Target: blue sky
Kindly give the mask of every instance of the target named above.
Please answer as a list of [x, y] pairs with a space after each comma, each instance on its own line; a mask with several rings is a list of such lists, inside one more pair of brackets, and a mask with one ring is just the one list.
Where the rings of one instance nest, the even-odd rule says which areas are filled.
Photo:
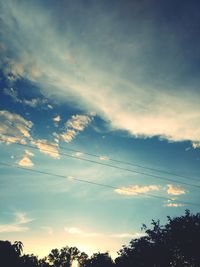
[[[199, 211], [200, 139], [200, 109], [199, 72], [200, 46], [199, 31], [200, 21], [197, 1], [109, 1], [0, 1], [1, 12], [0, 49], [0, 161], [10, 166], [1, 165], [0, 186], [0, 239], [20, 240], [24, 243], [26, 250], [42, 256], [47, 254], [51, 248], [67, 245], [75, 245], [87, 253], [109, 250], [114, 257], [122, 245], [127, 243], [133, 238], [142, 235], [141, 228], [142, 223], [150, 223], [150, 219], [160, 219], [164, 223], [167, 215], [175, 216], [183, 213], [186, 208], [195, 212]], [[112, 187], [100, 186], [86, 182], [104, 184]], [[123, 164], [127, 162], [149, 168]]]

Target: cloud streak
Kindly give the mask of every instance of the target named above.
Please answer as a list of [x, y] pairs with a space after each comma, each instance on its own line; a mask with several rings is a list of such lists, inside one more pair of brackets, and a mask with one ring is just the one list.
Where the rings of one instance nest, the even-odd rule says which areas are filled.
[[34, 108], [38, 107], [43, 109], [47, 109], [52, 107], [49, 105], [48, 104], [48, 100], [46, 99], [37, 98], [27, 99], [22, 99], [18, 96], [18, 92], [12, 88], [8, 89], [9, 88], [4, 88], [4, 94], [5, 94], [11, 97], [14, 102], [18, 103]]
[[158, 191], [160, 190], [160, 186], [156, 185], [151, 185], [145, 186], [133, 185], [135, 186], [123, 187], [118, 188], [120, 189], [115, 189], [115, 192], [121, 195], [129, 195], [129, 196], [133, 195], [133, 196], [147, 193], [151, 191]]
[[178, 203], [172, 203], [170, 202], [163, 205], [166, 207], [170, 207], [175, 208], [184, 206], [184, 204]]
[[25, 225], [33, 221], [33, 219], [29, 218], [26, 213], [21, 212], [17, 212], [13, 215], [15, 216], [15, 221], [12, 223], [4, 224], [0, 224], [0, 233], [6, 233], [21, 232], [25, 232], [29, 230], [29, 227]]
[[117, 233], [107, 234], [95, 232], [87, 232], [79, 228], [75, 227], [65, 227], [64, 229], [66, 233], [73, 235], [77, 235], [85, 237], [101, 237], [106, 236], [111, 238], [124, 239], [129, 238], [127, 239], [134, 238], [138, 238], [145, 235], [143, 234], [145, 233]]
[[86, 237], [94, 237], [102, 235], [103, 234], [92, 232], [86, 232], [79, 228], [75, 227], [71, 227], [69, 228], [66, 227], [64, 228], [65, 232], [69, 233], [67, 234], [78, 235]]

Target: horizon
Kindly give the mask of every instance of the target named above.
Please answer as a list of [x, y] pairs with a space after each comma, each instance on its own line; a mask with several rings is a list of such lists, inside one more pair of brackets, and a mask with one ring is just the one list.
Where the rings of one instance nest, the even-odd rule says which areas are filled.
[[198, 12], [200, 4], [195, 1], [159, 1], [154, 0], [132, 1], [63, 0], [55, 2], [51, 0], [7, 1], [0, 0], [0, 18], [1, 22], [0, 39], [0, 182], [0, 239], [13, 241], [18, 240], [23, 242], [26, 252], [36, 254], [41, 257], [48, 254], [53, 247], [74, 246], [89, 254], [108, 251], [114, 259], [122, 245], [128, 245], [131, 239], [142, 236], [141, 225], [158, 219], [165, 225], [168, 215], [173, 217], [182, 215], [187, 208], [195, 213], [199, 211], [200, 165], [200, 79], [199, 75], [200, 41], [199, 33], [200, 19]]

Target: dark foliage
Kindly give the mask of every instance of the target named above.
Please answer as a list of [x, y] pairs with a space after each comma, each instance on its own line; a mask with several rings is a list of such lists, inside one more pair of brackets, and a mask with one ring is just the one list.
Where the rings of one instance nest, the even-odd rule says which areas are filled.
[[95, 253], [90, 257], [92, 258], [87, 259], [81, 267], [113, 267], [114, 265], [113, 261], [112, 260], [112, 259], [107, 252], [105, 253]]
[[187, 209], [184, 216], [174, 218], [168, 217], [168, 223], [164, 226], [160, 225], [160, 221], [152, 221], [153, 228], [149, 229], [144, 225], [143, 225], [146, 235], [143, 237], [131, 241], [129, 246], [124, 246], [119, 252], [119, 256], [116, 260], [117, 266], [122, 267], [169, 267], [200, 267], [200, 255], [199, 251], [200, 243], [200, 214], [198, 213], [195, 215], [191, 214]]
[[146, 225], [143, 225], [143, 230], [145, 231], [145, 235], [140, 238], [132, 240], [128, 246], [123, 246], [121, 250], [118, 252], [119, 256], [115, 259], [115, 264], [108, 253], [95, 253], [89, 258], [87, 254], [81, 252], [75, 247], [69, 247], [67, 246], [60, 249], [53, 249], [48, 256], [43, 259], [38, 259], [38, 257], [32, 254], [23, 254], [23, 244], [19, 241], [17, 241], [12, 244], [8, 241], [0, 241], [0, 266], [5, 267], [71, 267], [74, 260], [78, 261], [79, 267], [163, 267], [200, 267], [200, 255], [199, 251], [200, 245], [200, 213], [193, 215], [187, 209], [183, 216], [174, 218], [168, 217], [168, 221], [164, 226], [160, 224], [160, 221], [152, 221], [152, 227], [148, 229]]

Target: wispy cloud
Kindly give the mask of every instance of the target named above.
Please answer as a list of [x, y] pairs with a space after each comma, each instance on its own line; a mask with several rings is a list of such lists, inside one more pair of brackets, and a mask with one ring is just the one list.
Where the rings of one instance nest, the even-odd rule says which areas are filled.
[[25, 144], [27, 138], [31, 138], [30, 133], [31, 127], [32, 129], [33, 124], [32, 122], [27, 120], [20, 115], [13, 113], [10, 112], [6, 110], [1, 110], [0, 113], [0, 135], [1, 141], [2, 141], [8, 144], [12, 143], [21, 142], [19, 143]]
[[115, 192], [122, 195], [136, 195], [148, 193], [150, 191], [158, 191], [160, 190], [160, 186], [156, 185], [151, 185], [145, 186], [133, 185], [135, 186], [121, 187], [117, 189], [115, 189]]
[[171, 184], [167, 185], [167, 193], [171, 195], [179, 195], [186, 194], [186, 190], [183, 188], [179, 186], [169, 185]]
[[104, 155], [101, 155], [99, 158], [99, 160], [104, 161], [108, 161], [109, 159], [109, 157]]
[[106, 237], [104, 236], [114, 239], [112, 238], [121, 239], [132, 239], [139, 238], [145, 235], [146, 234], [141, 232], [137, 233], [138, 232], [134, 233], [106, 233], [108, 234], [96, 232], [85, 231], [79, 228], [75, 227], [66, 227], [64, 228], [65, 232], [66, 232], [71, 235], [75, 235], [85, 237]]
[[26, 213], [24, 212], [16, 212], [15, 214], [15, 218], [16, 224], [26, 224], [34, 220], [34, 219], [28, 217]]
[[76, 235], [80, 235], [86, 237], [94, 237], [102, 235], [102, 234], [94, 232], [86, 232], [79, 228], [75, 227], [68, 227], [70, 228], [65, 227], [64, 229], [66, 233], [67, 232], [69, 234]]
[[21, 212], [17, 212], [13, 215], [15, 216], [15, 221], [12, 223], [4, 224], [0, 224], [0, 233], [4, 233], [21, 232], [25, 232], [29, 230], [29, 227], [25, 225], [33, 221], [34, 219], [29, 218], [26, 213]]
[[82, 152], [76, 152], [71, 155], [75, 156], [78, 157], [78, 158], [83, 156], [85, 154]]
[[40, 139], [36, 140], [32, 140], [32, 144], [36, 146], [40, 151], [40, 152], [48, 155], [52, 157], [53, 158], [58, 159], [60, 158], [59, 151], [59, 147], [57, 143], [51, 143], [44, 139]]
[[12, 98], [14, 102], [29, 106], [30, 107], [34, 108], [38, 107], [42, 109], [46, 109], [51, 108], [48, 103], [48, 100], [44, 98], [43, 99], [41, 98], [24, 99], [21, 99], [19, 96], [17, 91], [12, 88], [8, 89], [9, 88], [4, 88], [4, 93]]
[[[179, 75], [182, 69], [188, 67], [187, 60], [182, 64], [183, 57], [178, 57], [178, 53], [174, 54], [179, 46], [176, 42], [170, 43], [170, 38], [163, 43], [159, 40], [148, 38], [155, 29], [160, 30], [158, 25], [145, 25], [144, 21], [138, 23], [139, 18], [134, 18], [131, 22], [131, 34], [124, 35], [124, 28], [126, 21], [119, 23], [115, 11], [111, 14], [104, 11], [103, 19], [93, 15], [92, 24], [90, 16], [85, 15], [86, 10], [82, 7], [78, 7], [80, 18], [85, 19], [86, 30], [83, 39], [76, 30], [76, 23], [62, 24], [62, 29], [69, 29], [63, 34], [59, 34], [55, 25], [55, 21], [49, 14], [56, 15], [56, 23], [61, 23], [56, 12], [47, 12], [43, 6], [38, 7], [35, 1], [30, 3], [31, 8], [22, 3], [18, 6], [15, 2], [7, 1], [3, 5], [2, 18], [3, 26], [2, 36], [14, 36], [12, 42], [6, 38], [4, 46], [13, 52], [13, 59], [5, 52], [5, 59], [2, 64], [9, 66], [9, 73], [17, 77], [24, 77], [37, 83], [45, 95], [72, 102], [77, 106], [90, 112], [92, 110], [108, 122], [111, 129], [122, 129], [127, 131], [135, 137], [148, 137], [157, 136], [172, 141], [190, 141], [195, 143], [200, 141], [200, 131], [199, 120], [200, 116], [199, 93], [190, 86], [190, 91], [186, 90], [184, 83], [180, 79]], [[162, 60], [163, 68], [157, 69], [161, 62], [156, 49], [159, 45], [166, 48], [166, 60]], [[63, 8], [60, 12], [66, 12], [65, 16], [72, 22], [74, 18], [70, 13], [70, 9]], [[168, 55], [176, 55], [176, 62], [171, 58], [175, 64], [169, 64]], [[80, 124], [71, 123], [72, 129], [80, 129]], [[66, 134], [63, 139], [67, 141], [72, 140]], [[156, 75], [153, 80], [149, 77], [149, 73]], [[177, 83], [174, 82], [174, 75], [177, 75]], [[161, 75], [161, 70], [169, 70], [167, 74], [163, 71]], [[39, 33], [45, 28], [42, 37]], [[146, 56], [149, 49], [153, 52]], [[30, 13], [29, 9], [38, 11]], [[73, 42], [73, 50], [69, 44]], [[36, 43], [40, 50], [35, 49]], [[16, 32], [16, 22], [19, 28]], [[141, 47], [141, 37], [144, 43]], [[25, 41], [21, 47], [21, 40]], [[115, 53], [120, 54], [117, 58]], [[123, 42], [119, 42], [120, 37]], [[89, 42], [92, 38], [93, 42]], [[68, 133], [72, 136], [72, 132]]]
[[116, 234], [111, 234], [108, 236], [115, 238], [119, 238], [123, 239], [121, 238], [126, 238], [131, 239], [129, 238], [134, 239], [139, 238], [145, 235], [144, 233], [132, 233], [134, 234], [130, 233], [118, 233]]
[[87, 232], [79, 228], [75, 227], [65, 227], [64, 230], [69, 234], [73, 235], [77, 235], [85, 237], [101, 237], [106, 236], [112, 238], [126, 239], [127, 238], [138, 238], [145, 235], [143, 234], [145, 233], [110, 233], [112, 234], [108, 233], [108, 234], [96, 232]]
[[176, 203], [168, 202], [170, 203], [165, 203], [164, 206], [167, 207], [171, 207], [175, 208], [184, 206], [185, 205], [180, 203]]
[[0, 233], [6, 233], [21, 232], [25, 232], [29, 230], [29, 228], [25, 226], [18, 225], [12, 224], [0, 224]]
[[53, 235], [53, 228], [49, 226], [43, 226], [40, 228], [49, 234], [47, 235]]

